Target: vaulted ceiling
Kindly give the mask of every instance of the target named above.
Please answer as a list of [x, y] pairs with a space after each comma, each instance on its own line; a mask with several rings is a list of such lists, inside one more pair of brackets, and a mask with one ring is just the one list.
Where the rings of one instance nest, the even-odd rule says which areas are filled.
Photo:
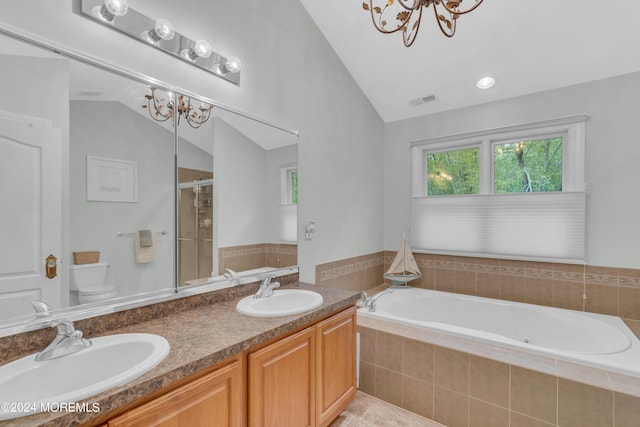
[[[431, 7], [424, 13], [417, 39], [411, 48], [404, 47], [401, 34], [381, 34], [373, 26], [370, 14], [362, 6], [364, 0], [300, 0], [310, 15], [384, 121], [389, 122], [488, 102], [633, 72], [640, 71], [640, 2], [558, 1], [485, 0], [476, 10], [459, 18], [457, 31], [453, 38], [446, 38], [439, 30]], [[497, 75], [498, 85], [483, 91], [476, 87], [477, 79], [486, 74]], [[436, 100], [412, 107], [411, 100], [434, 95]], [[375, 0], [384, 5], [388, 0]]]

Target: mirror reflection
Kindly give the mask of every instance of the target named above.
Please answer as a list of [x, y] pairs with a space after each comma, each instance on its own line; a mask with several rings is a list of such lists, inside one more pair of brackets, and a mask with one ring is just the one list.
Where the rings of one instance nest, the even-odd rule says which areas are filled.
[[178, 146], [179, 206], [179, 285], [195, 285], [208, 282], [265, 273], [271, 269], [297, 265], [297, 139], [296, 135], [215, 106], [210, 119], [196, 130], [187, 123], [179, 123], [179, 135], [203, 132], [214, 135], [209, 141], [193, 137], [191, 145], [181, 139]]
[[[0, 213], [0, 323], [30, 317], [40, 308], [32, 301], [41, 301], [55, 309], [91, 303], [103, 306], [133, 295], [140, 298], [179, 286], [208, 283], [234, 276], [245, 276], [272, 268], [296, 265], [297, 141], [295, 134], [235, 112], [152, 86], [145, 82], [72, 60], [2, 35], [0, 39], [0, 65], [3, 71], [0, 105], [0, 197], [7, 202]], [[172, 109], [176, 109], [175, 126]]]

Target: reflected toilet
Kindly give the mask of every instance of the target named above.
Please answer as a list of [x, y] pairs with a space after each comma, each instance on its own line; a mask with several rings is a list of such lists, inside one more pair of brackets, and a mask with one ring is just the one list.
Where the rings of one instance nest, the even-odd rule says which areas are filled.
[[113, 298], [116, 294], [116, 288], [112, 285], [105, 284], [106, 275], [109, 265], [106, 261], [97, 263], [74, 265], [70, 265], [70, 292], [78, 292], [78, 303], [83, 304]]

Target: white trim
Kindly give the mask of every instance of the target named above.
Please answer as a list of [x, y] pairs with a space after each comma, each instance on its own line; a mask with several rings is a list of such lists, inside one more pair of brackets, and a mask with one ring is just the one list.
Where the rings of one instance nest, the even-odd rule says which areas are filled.
[[47, 119], [18, 114], [11, 112], [4, 111], [0, 111], [0, 118], [2, 118], [14, 121], [28, 124], [30, 126], [52, 127], [52, 121]]
[[543, 127], [562, 126], [581, 122], [584, 123], [588, 119], [588, 115], [575, 115], [562, 118], [508, 126], [463, 133], [423, 139], [410, 142], [412, 147], [418, 145], [431, 144], [439, 142], [446, 142], [454, 140], [463, 140], [498, 134], [539, 128]]

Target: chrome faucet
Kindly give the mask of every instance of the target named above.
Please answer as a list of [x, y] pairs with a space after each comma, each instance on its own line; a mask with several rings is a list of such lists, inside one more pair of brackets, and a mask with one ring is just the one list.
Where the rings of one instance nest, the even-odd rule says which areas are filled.
[[231, 269], [227, 268], [225, 268], [225, 273], [222, 275], [228, 280], [230, 280], [231, 284], [239, 284], [239, 274], [235, 271]]
[[31, 304], [34, 309], [36, 313], [36, 317], [43, 317], [50, 316], [51, 307], [49, 305], [42, 301], [38, 300], [29, 300], [28, 302]]
[[37, 354], [35, 361], [41, 361], [53, 359], [75, 353], [91, 346], [93, 344], [90, 340], [83, 338], [83, 334], [82, 331], [76, 330], [72, 322], [63, 320], [57, 324], [57, 334], [53, 341], [41, 352]]
[[363, 307], [367, 307], [369, 312], [375, 312], [376, 308], [376, 300], [385, 294], [389, 294], [393, 293], [393, 289], [389, 288], [384, 290], [369, 298], [365, 291], [362, 291], [362, 303]]
[[275, 276], [269, 276], [263, 280], [258, 291], [254, 294], [253, 298], [263, 298], [272, 296], [274, 294], [273, 289], [278, 288], [281, 284], [278, 282], [271, 282], [272, 279], [275, 279]]

